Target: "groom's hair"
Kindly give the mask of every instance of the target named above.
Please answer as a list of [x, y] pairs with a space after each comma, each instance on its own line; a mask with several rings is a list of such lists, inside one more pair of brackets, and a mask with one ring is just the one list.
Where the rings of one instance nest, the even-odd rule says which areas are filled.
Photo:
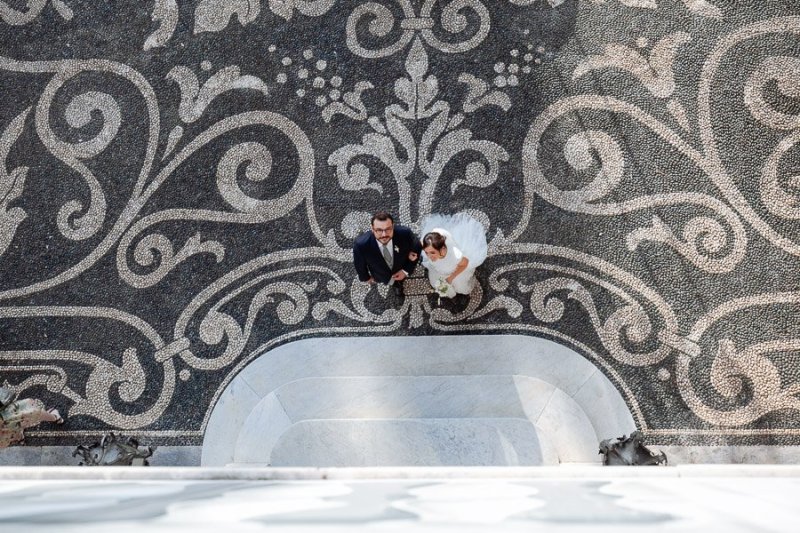
[[372, 216], [370, 224], [374, 225], [375, 220], [383, 221], [390, 220], [394, 224], [394, 220], [391, 214], [386, 211], [379, 211]]

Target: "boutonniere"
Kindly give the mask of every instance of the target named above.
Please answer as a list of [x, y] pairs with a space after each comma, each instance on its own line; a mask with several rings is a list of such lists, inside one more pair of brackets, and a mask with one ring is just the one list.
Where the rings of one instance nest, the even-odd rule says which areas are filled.
[[396, 244], [394, 247], [394, 251], [395, 253], [399, 253], [399, 248]]

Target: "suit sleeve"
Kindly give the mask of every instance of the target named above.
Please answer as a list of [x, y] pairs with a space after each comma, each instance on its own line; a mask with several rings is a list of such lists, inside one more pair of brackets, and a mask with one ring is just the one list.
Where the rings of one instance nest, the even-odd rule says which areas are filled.
[[410, 260], [407, 256], [404, 261], [403, 270], [405, 271], [410, 275], [414, 270], [419, 260], [419, 258], [422, 249], [420, 240], [416, 236], [411, 230], [408, 230], [408, 236], [407, 236], [409, 248], [416, 253], [418, 256], [416, 260]]
[[353, 248], [354, 265], [358, 276], [359, 280], [365, 282], [369, 280], [371, 276], [367, 264], [366, 260], [363, 254], [362, 247], [358, 241], [356, 241]]

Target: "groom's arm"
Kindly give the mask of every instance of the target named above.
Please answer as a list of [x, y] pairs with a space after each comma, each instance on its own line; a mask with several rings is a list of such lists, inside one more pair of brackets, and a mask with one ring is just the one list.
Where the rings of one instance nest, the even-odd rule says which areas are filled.
[[412, 232], [413, 249], [415, 253], [419, 256], [422, 252], [422, 243], [420, 238], [418, 237]]
[[412, 260], [406, 254], [403, 264], [403, 270], [409, 275], [413, 272], [419, 259], [422, 250], [420, 241], [419, 240], [410, 229], [406, 229], [406, 234], [404, 238], [406, 239], [407, 247], [416, 254], [416, 258]]
[[365, 282], [369, 281], [371, 277], [366, 259], [363, 253], [361, 244], [357, 241], [354, 244], [353, 250], [354, 264], [359, 280]]

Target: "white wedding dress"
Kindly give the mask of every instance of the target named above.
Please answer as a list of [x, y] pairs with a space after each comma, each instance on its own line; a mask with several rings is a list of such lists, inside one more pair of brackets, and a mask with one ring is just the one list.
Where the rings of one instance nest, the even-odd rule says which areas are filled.
[[[482, 224], [465, 213], [461, 213], [454, 215], [431, 214], [422, 221], [420, 234], [423, 238], [428, 232], [435, 232], [444, 236], [447, 252], [444, 258], [433, 261], [422, 251], [422, 264], [428, 271], [428, 277], [432, 287], [442, 296], [450, 298], [458, 294], [470, 294], [475, 284], [475, 269], [483, 263], [487, 255], [488, 248], [486, 240], [485, 230]], [[447, 284], [446, 279], [456, 268], [463, 256], [468, 259], [468, 267], [454, 279], [452, 284]]]

